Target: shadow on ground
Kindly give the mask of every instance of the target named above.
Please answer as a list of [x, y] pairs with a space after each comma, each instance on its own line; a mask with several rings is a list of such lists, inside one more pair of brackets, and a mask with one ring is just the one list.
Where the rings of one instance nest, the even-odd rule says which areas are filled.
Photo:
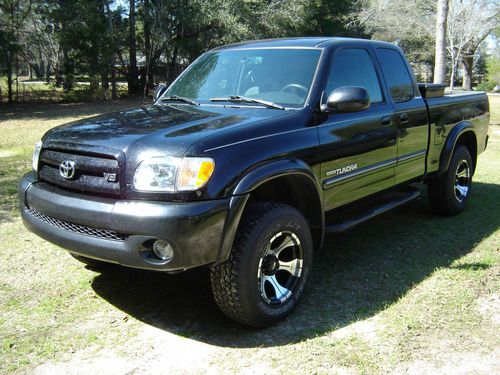
[[[207, 270], [201, 270], [175, 275], [170, 275], [132, 270], [116, 267], [98, 275], [93, 281], [92, 286], [96, 293], [123, 311], [145, 323], [176, 334], [218, 346], [238, 347], [275, 346], [296, 342], [332, 331], [345, 326], [356, 320], [370, 317], [395, 302], [410, 289], [430, 275], [436, 268], [452, 266], [452, 262], [470, 252], [476, 244], [496, 230], [500, 224], [500, 213], [494, 208], [500, 197], [500, 185], [474, 183], [474, 196], [467, 210], [462, 215], [446, 218], [436, 216], [430, 213], [425, 195], [412, 203], [371, 221], [342, 235], [327, 237], [323, 251], [317, 252], [312, 276], [305, 294], [296, 311], [286, 320], [265, 330], [252, 330], [233, 323], [220, 314], [211, 296]], [[486, 266], [479, 264], [459, 265], [479, 270]]]

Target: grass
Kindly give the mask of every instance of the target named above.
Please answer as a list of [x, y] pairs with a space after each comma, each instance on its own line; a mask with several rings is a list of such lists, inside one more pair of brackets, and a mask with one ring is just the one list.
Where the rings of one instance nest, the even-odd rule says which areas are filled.
[[493, 125], [500, 125], [500, 94], [496, 94], [498, 95], [489, 95], [491, 122], [489, 122]]
[[[93, 92], [89, 89], [88, 81], [89, 77], [76, 77], [73, 89], [67, 93], [60, 87], [55, 87], [55, 77], [51, 77], [51, 83], [44, 82], [43, 80], [29, 80], [28, 77], [19, 77], [19, 81], [18, 85], [14, 80], [13, 87], [13, 97], [16, 102], [60, 102], [73, 103], [85, 101], [92, 101], [99, 100], [105, 97], [107, 98], [111, 97], [110, 90], [105, 91]], [[7, 78], [0, 76], [0, 104], [7, 101], [8, 93]], [[123, 97], [127, 96], [127, 86], [122, 82], [117, 82], [117, 93], [118, 97]]]
[[[367, 374], [391, 372], [396, 373], [493, 373], [498, 342], [500, 212], [496, 209], [500, 195], [500, 126], [491, 126], [489, 148], [480, 157], [470, 205], [464, 214], [450, 218], [437, 217], [429, 212], [425, 197], [342, 235], [327, 238], [324, 250], [316, 254], [314, 269], [307, 291], [296, 312], [285, 321], [266, 330], [249, 330], [222, 318], [210, 296], [206, 271], [196, 271], [173, 276], [114, 267], [102, 274], [85, 268], [64, 251], [28, 232], [21, 224], [17, 207], [16, 184], [21, 175], [29, 169], [32, 146], [46, 130], [60, 123], [128, 106], [134, 103], [114, 103], [31, 105], [0, 108], [0, 260], [0, 373], [31, 370], [42, 362], [48, 365], [67, 361], [69, 371], [74, 370], [88, 359], [108, 358], [109, 351], [113, 350], [113, 357], [147, 372], [147, 365], [168, 364], [169, 372], [204, 373], [208, 369], [220, 373], [354, 373]], [[492, 123], [500, 124], [500, 96], [490, 96]]]
[[[0, 373], [12, 371], [28, 366], [41, 360], [73, 352], [77, 349], [98, 343], [112, 343], [120, 339], [129, 328], [126, 324], [122, 332], [110, 335], [109, 317], [115, 316], [117, 321], [121, 320], [120, 315], [89, 291], [89, 285], [96, 274], [84, 268], [53, 246], [28, 233], [20, 222], [16, 196], [17, 182], [24, 173], [30, 169], [30, 161], [34, 143], [49, 129], [61, 123], [131, 106], [133, 102], [117, 102], [85, 104], [21, 105], [0, 107], [0, 127], [2, 131], [0, 149], [0, 256], [3, 260], [0, 264], [0, 366]], [[93, 317], [92, 329], [85, 329], [85, 323], [89, 317]], [[64, 262], [57, 255], [63, 255]]]

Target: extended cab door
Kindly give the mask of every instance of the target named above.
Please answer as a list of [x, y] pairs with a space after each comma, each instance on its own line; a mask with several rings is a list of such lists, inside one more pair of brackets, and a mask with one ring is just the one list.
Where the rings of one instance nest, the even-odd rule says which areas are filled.
[[361, 86], [367, 89], [370, 95], [371, 104], [369, 109], [363, 111], [348, 113], [331, 113], [318, 127], [320, 145], [321, 173], [321, 181], [324, 192], [324, 209], [329, 210], [393, 186], [396, 161], [396, 122], [392, 104], [386, 100], [381, 84], [380, 73], [374, 63], [374, 57], [371, 50], [357, 47], [344, 47], [337, 49], [334, 53], [323, 97], [323, 102], [334, 89], [344, 86]]
[[419, 95], [418, 87], [411, 73], [410, 68], [401, 52], [397, 49], [385, 48], [377, 48], [376, 53], [389, 93], [390, 99], [393, 103], [396, 115], [398, 140], [397, 155], [398, 159], [395, 172], [395, 183], [399, 184], [423, 176], [425, 172], [428, 143], [428, 125], [427, 110], [423, 98]]

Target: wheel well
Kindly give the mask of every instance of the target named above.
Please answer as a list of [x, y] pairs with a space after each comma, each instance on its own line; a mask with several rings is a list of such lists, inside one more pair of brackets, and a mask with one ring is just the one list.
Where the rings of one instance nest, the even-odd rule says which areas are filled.
[[277, 202], [287, 204], [295, 208], [302, 213], [310, 227], [313, 241], [314, 249], [320, 248], [323, 237], [323, 211], [319, 195], [314, 183], [304, 176], [290, 175], [275, 178], [259, 186], [251, 192], [249, 202], [254, 201], [266, 201]]
[[455, 150], [459, 145], [463, 145], [467, 147], [471, 155], [471, 156], [473, 163], [473, 171], [475, 171], [477, 159], [477, 140], [475, 135], [473, 131], [468, 131], [462, 134], [461, 134], [457, 140], [455, 146]]

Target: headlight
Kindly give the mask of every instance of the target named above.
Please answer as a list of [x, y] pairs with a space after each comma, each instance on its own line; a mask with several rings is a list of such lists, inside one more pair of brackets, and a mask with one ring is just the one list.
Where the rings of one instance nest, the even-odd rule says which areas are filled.
[[158, 157], [146, 160], [140, 163], [140, 164], [136, 170], [133, 181], [134, 189], [142, 191], [152, 191], [175, 192], [175, 183], [177, 170], [181, 160], [179, 158], [169, 157]]
[[157, 157], [142, 161], [136, 170], [133, 181], [134, 189], [139, 191], [160, 192], [191, 191], [197, 190], [205, 185], [211, 177], [215, 165], [213, 159], [209, 158], [204, 158], [188, 157], [184, 158], [168, 157]]
[[38, 171], [38, 166], [40, 153], [42, 146], [42, 141], [38, 141], [35, 146], [35, 148], [32, 159], [32, 167], [34, 171]]

